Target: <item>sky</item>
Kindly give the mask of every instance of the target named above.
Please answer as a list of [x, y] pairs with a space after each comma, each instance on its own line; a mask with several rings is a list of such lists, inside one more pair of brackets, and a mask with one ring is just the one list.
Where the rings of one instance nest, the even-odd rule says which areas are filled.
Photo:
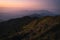
[[60, 0], [0, 0], [0, 7], [5, 7], [5, 9], [9, 8], [12, 9], [10, 8], [16, 9], [14, 8], [18, 9], [22, 9], [20, 10], [25, 9], [35, 9], [33, 10], [42, 9], [59, 9], [60, 5], [58, 4], [60, 4]]
[[[4, 12], [4, 14], [5, 16], [3, 18], [6, 18], [6, 19], [10, 17], [7, 17], [7, 16], [11, 16], [12, 15], [12, 16], [17, 14], [16, 11], [19, 11], [19, 10], [49, 10], [49, 11], [54, 11], [54, 10], [57, 10], [57, 12], [59, 11], [60, 12], [60, 0], [0, 0], [0, 12]], [[23, 13], [20, 13], [20, 15], [23, 15]], [[6, 11], [8, 14], [5, 13]], [[13, 13], [10, 13], [10, 12], [13, 12]], [[0, 16], [1, 16], [1, 13], [0, 13]], [[2, 17], [0, 17], [1, 19]], [[6, 15], [8, 15], [6, 16]]]

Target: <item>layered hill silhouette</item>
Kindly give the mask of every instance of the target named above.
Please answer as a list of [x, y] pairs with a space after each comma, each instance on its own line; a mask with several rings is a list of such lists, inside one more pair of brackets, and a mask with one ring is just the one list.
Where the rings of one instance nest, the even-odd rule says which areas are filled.
[[0, 23], [0, 40], [60, 40], [60, 16], [45, 16], [41, 18], [39, 16], [38, 18], [36, 17], [25, 16], [25, 17], [13, 19], [7, 21], [1, 22]]
[[4, 12], [0, 13], [0, 19], [4, 21], [7, 20], [15, 18], [20, 18], [24, 16], [37, 17], [49, 16], [53, 16], [60, 15], [59, 11], [58, 13], [49, 11], [47, 10], [24, 10], [22, 11], [12, 12], [6, 13]]

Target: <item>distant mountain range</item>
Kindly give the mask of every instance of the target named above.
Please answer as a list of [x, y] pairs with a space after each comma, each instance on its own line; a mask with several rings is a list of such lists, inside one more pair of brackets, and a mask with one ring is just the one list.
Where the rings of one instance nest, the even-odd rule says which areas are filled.
[[14, 13], [2, 13], [1, 17], [0, 18], [6, 20], [14, 18], [18, 18], [19, 16], [19, 18], [25, 16], [36, 17], [49, 16], [55, 16], [60, 15], [59, 13], [49, 12], [51, 11], [45, 10], [34, 10], [32, 11], [20, 11], [13, 14]]
[[35, 13], [29, 16], [34, 17], [38, 17], [49, 16], [56, 16], [60, 15], [60, 14], [56, 13], [58, 14], [51, 12], [50, 12], [47, 10], [40, 10], [40, 12], [39, 13]]

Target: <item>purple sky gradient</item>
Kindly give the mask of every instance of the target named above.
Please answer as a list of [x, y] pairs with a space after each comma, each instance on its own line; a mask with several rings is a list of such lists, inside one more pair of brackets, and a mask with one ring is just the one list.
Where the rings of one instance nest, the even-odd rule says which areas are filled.
[[[3, 18], [7, 19], [11, 17], [12, 18], [19, 16], [28, 15], [28, 13], [22, 13], [20, 12], [19, 14], [19, 11], [26, 10], [44, 10], [55, 11], [60, 12], [60, 0], [0, 0], [0, 16], [3, 16], [1, 17], [0, 18], [4, 19]], [[2, 15], [1, 13], [2, 11]]]

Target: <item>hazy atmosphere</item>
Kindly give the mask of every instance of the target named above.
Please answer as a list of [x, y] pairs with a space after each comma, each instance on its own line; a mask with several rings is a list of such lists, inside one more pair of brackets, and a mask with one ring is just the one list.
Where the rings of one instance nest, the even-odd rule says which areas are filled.
[[0, 40], [60, 40], [60, 0], [0, 0]]
[[[29, 12], [29, 11], [32, 11], [32, 10], [48, 10], [49, 11], [55, 12], [56, 14], [57, 12], [60, 13], [60, 0], [0, 0], [0, 11], [1, 13], [0, 13], [0, 19], [5, 19], [5, 18], [7, 19], [12, 17], [12, 18], [15, 18], [15, 17], [20, 17], [25, 15], [30, 15], [30, 14], [33, 14]], [[28, 11], [28, 12], [27, 12]]]

